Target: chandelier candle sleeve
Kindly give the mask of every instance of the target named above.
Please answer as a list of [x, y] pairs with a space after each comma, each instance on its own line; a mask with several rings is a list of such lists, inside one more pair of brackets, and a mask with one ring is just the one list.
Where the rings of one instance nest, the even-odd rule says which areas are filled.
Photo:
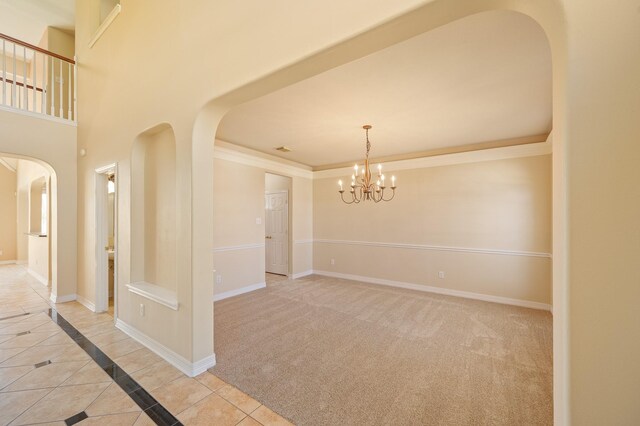
[[390, 201], [394, 198], [396, 186], [395, 183], [395, 176], [392, 176], [392, 180], [391, 193], [384, 191], [388, 188], [385, 185], [385, 177], [382, 173], [382, 164], [377, 164], [377, 177], [375, 181], [372, 178], [369, 161], [369, 153], [371, 148], [371, 144], [368, 137], [368, 133], [372, 126], [364, 124], [363, 128], [366, 133], [366, 154], [361, 174], [359, 164], [354, 164], [354, 173], [351, 177], [351, 182], [349, 195], [345, 200], [342, 179], [338, 182], [340, 189], [339, 191], [342, 201], [347, 204], [359, 203], [365, 201], [372, 201], [376, 203], [383, 201]]

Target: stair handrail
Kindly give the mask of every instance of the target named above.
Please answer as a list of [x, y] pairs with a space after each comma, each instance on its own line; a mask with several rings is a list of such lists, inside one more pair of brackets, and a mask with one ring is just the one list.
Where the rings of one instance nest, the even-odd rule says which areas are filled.
[[9, 36], [2, 33], [0, 33], [0, 39], [5, 39], [5, 40], [16, 44], [39, 52], [67, 62], [75, 66], [75, 62], [74, 60], [55, 53], [39, 47], [20, 40]]

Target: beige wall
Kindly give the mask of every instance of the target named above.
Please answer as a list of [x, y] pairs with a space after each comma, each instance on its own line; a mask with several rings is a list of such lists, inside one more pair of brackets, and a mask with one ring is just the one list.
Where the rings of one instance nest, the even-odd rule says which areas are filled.
[[0, 164], [0, 251], [3, 251], [0, 255], [0, 262], [5, 261], [17, 260], [17, 244], [16, 240], [17, 232], [17, 208], [16, 185], [16, 172], [10, 170]]
[[141, 195], [144, 199], [145, 264], [144, 281], [174, 290], [176, 286], [176, 206], [175, 173], [175, 143], [173, 134], [169, 129], [154, 135], [145, 142], [144, 161], [144, 190]]
[[[388, 171], [386, 176], [396, 175], [398, 188], [394, 200], [388, 203], [347, 205], [340, 200], [336, 178], [314, 180], [314, 270], [353, 275], [437, 287], [546, 304], [550, 304], [551, 252], [551, 159], [549, 155], [538, 156], [409, 170]], [[437, 277], [440, 271], [444, 272], [445, 278]]]
[[[7, 111], [0, 111], [0, 127], [2, 134], [0, 141], [0, 151], [11, 155], [27, 157], [41, 161], [44, 168], [51, 173], [50, 200], [50, 228], [52, 299], [57, 300], [61, 297], [75, 298], [77, 279], [77, 189], [76, 130], [74, 125], [64, 124]], [[20, 201], [22, 191], [18, 189], [18, 260], [27, 260], [28, 249], [25, 238], [20, 235], [28, 229], [28, 216], [24, 215], [25, 221], [21, 228], [21, 209], [26, 208], [26, 204]], [[28, 191], [23, 194], [28, 195]]]
[[[294, 243], [303, 239], [310, 240], [312, 233], [312, 212], [311, 208], [312, 180], [296, 176], [286, 176], [286, 172], [273, 172], [267, 163], [260, 164], [263, 157], [256, 154], [251, 157], [256, 165], [242, 164], [236, 161], [215, 158], [214, 163], [214, 226], [216, 246], [214, 250], [215, 268], [221, 282], [216, 281], [213, 291], [216, 295], [265, 282], [265, 248], [264, 244], [265, 230], [265, 204], [264, 197], [265, 191], [289, 190], [290, 222], [290, 240], [295, 244], [290, 244], [290, 273], [294, 275], [311, 269], [312, 260], [311, 256], [310, 243]], [[221, 142], [220, 146], [231, 147]], [[259, 217], [260, 224], [255, 223]]]
[[[637, 195], [638, 167], [640, 53], [636, 47], [640, 32], [637, 0], [612, 2], [551, 0], [403, 0], [394, 2], [328, 1], [313, 4], [289, 0], [277, 7], [255, 1], [250, 9], [237, 2], [198, 2], [184, 4], [139, 0], [123, 2], [123, 11], [92, 49], [88, 47], [95, 23], [91, 2], [77, 2], [77, 43], [81, 66], [79, 101], [83, 108], [78, 129], [79, 142], [89, 153], [79, 164], [79, 241], [81, 253], [93, 251], [91, 170], [115, 160], [123, 165], [123, 185], [129, 183], [128, 157], [134, 136], [159, 122], [169, 121], [176, 131], [178, 212], [178, 272], [184, 283], [178, 287], [186, 304], [168, 328], [160, 321], [147, 330], [163, 329], [155, 335], [161, 342], [195, 362], [212, 353], [213, 323], [201, 319], [210, 317], [214, 262], [210, 251], [218, 245], [214, 238], [213, 148], [216, 126], [229, 107], [464, 16], [486, 10], [509, 9], [528, 14], [539, 22], [549, 37], [553, 55], [554, 209], [554, 381], [556, 423], [595, 424], [635, 424], [640, 416], [636, 395], [640, 394], [640, 364], [632, 361], [640, 357], [640, 323], [637, 319], [639, 236], [640, 199]], [[180, 84], [166, 85], [175, 78], [175, 63], [194, 65]], [[87, 273], [81, 291], [93, 299], [93, 278]], [[129, 269], [129, 253], [126, 241], [121, 251], [123, 269]], [[79, 257], [79, 273], [91, 270], [91, 259]], [[136, 297], [129, 294], [130, 303], [131, 315], [137, 310]], [[121, 206], [130, 207], [129, 194], [124, 192]], [[129, 114], [122, 119], [123, 102]], [[127, 225], [126, 211], [121, 219]]]
[[[26, 258], [20, 260], [26, 260], [29, 270], [44, 282], [51, 282], [50, 265], [50, 233], [43, 237], [39, 236], [40, 232], [40, 217], [42, 186], [43, 181], [47, 186], [47, 193], [50, 193], [49, 181], [51, 173], [44, 167], [36, 162], [20, 159], [18, 163], [17, 172], [17, 184], [18, 202], [21, 207], [19, 211], [20, 216], [18, 219], [20, 236], [26, 244]], [[51, 209], [49, 201], [48, 223], [50, 228]], [[35, 196], [35, 202], [31, 202]]]

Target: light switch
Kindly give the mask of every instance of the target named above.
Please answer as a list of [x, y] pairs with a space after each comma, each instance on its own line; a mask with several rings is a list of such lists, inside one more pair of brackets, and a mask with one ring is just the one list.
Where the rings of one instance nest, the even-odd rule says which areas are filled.
[[256, 225], [261, 225], [262, 221], [263, 220], [259, 217], [257, 218], [256, 219]]

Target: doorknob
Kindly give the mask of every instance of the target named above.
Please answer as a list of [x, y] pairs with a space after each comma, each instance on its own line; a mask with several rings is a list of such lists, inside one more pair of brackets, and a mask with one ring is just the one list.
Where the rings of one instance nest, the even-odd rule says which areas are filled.
[[272, 239], [272, 236], [265, 236], [266, 239]]

